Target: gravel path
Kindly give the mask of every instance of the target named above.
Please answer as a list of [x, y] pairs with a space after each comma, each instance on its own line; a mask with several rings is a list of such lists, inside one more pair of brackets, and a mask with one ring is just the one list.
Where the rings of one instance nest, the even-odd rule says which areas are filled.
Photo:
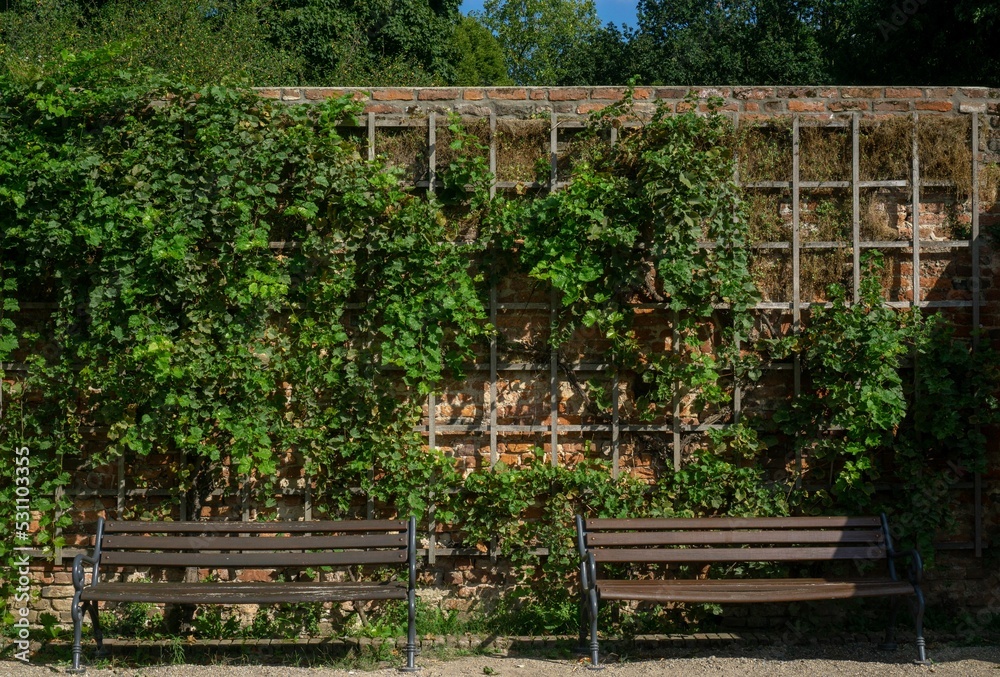
[[[930, 667], [911, 664], [909, 646], [887, 655], [868, 644], [849, 644], [842, 646], [776, 646], [703, 650], [678, 650], [654, 659], [609, 656], [607, 668], [601, 677], [651, 677], [655, 675], [679, 675], [694, 677], [802, 676], [806, 675], [911, 677], [928, 674], [962, 677], [1000, 677], [1000, 647], [933, 647], [930, 654], [934, 662]], [[508, 656], [468, 656], [447, 660], [422, 657], [420, 677], [453, 677], [477, 675], [494, 675], [498, 677], [549, 677], [598, 674], [586, 671], [586, 663], [572, 659], [552, 659], [512, 655]], [[88, 677], [344, 677], [351, 674], [360, 677], [399, 677], [395, 665], [369, 671], [325, 668], [303, 668], [256, 664], [218, 665], [180, 665], [134, 668], [88, 669]], [[65, 667], [0, 661], [0, 677], [40, 677], [64, 672]]]

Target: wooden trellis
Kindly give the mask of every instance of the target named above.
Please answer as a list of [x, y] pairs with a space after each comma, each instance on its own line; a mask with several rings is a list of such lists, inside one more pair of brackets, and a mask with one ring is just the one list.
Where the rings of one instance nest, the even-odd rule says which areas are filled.
[[[796, 115], [792, 118], [792, 175], [789, 181], [747, 182], [735, 177], [743, 191], [790, 191], [792, 205], [791, 240], [756, 243], [754, 249], [790, 253], [792, 269], [791, 300], [758, 302], [756, 311], [777, 311], [791, 316], [793, 333], [801, 330], [802, 311], [814, 304], [801, 298], [801, 256], [805, 250], [841, 250], [850, 247], [853, 270], [853, 301], [859, 301], [861, 252], [868, 249], [912, 249], [912, 298], [908, 301], [886, 301], [888, 306], [898, 308], [970, 308], [973, 328], [979, 327], [981, 311], [979, 156], [979, 114], [971, 113], [971, 234], [967, 240], [922, 240], [920, 236], [920, 189], [948, 187], [941, 181], [921, 181], [917, 113], [913, 117], [912, 162], [909, 180], [860, 180], [861, 115], [856, 113], [848, 120], [825, 120]], [[500, 438], [505, 435], [548, 434], [551, 464], [558, 465], [560, 436], [597, 432], [609, 434], [613, 476], [619, 476], [622, 433], [654, 433], [669, 438], [674, 470], [681, 467], [684, 435], [733, 425], [725, 423], [683, 424], [680, 399], [675, 396], [669, 421], [659, 424], [621, 423], [620, 374], [609, 364], [598, 362], [560, 363], [558, 351], [551, 347], [548, 363], [501, 362], [496, 337], [489, 342], [489, 363], [470, 365], [470, 372], [488, 372], [488, 413], [479, 424], [442, 424], [437, 421], [435, 395], [428, 396], [426, 422], [418, 428], [433, 448], [442, 436], [480, 434], [488, 437], [490, 468], [498, 463]], [[801, 131], [804, 126], [850, 129], [851, 143], [851, 180], [806, 182], [801, 179]], [[560, 369], [583, 373], [610, 373], [612, 388], [612, 411], [608, 423], [559, 424]], [[909, 187], [913, 234], [910, 240], [861, 240], [860, 190]], [[517, 425], [498, 423], [498, 383], [502, 374], [514, 373], [548, 374], [549, 424]], [[932, 250], [955, 250], [970, 249], [972, 264], [971, 300], [921, 300], [921, 253]], [[806, 190], [851, 191], [851, 241], [802, 241], [801, 191]], [[437, 116], [432, 112], [424, 119], [381, 118], [372, 112], [366, 116], [368, 159], [376, 158], [376, 142], [380, 128], [427, 127], [427, 179], [413, 184], [432, 193], [440, 186], [437, 168]], [[66, 491], [72, 497], [115, 498], [117, 517], [123, 517], [129, 500], [176, 495], [169, 489], [127, 488], [125, 459], [118, 459], [116, 489], [99, 490], [74, 488]], [[549, 120], [549, 179], [547, 185], [533, 187], [557, 190], [564, 186], [558, 171], [559, 130], [580, 129], [585, 123], [579, 118], [551, 114]], [[972, 542], [939, 544], [942, 548], [972, 550], [980, 557], [983, 545], [982, 477], [977, 472], [971, 481], [957, 484], [956, 489], [974, 491], [974, 522]], [[548, 303], [501, 303], [495, 284], [490, 288], [488, 310], [491, 323], [496, 326], [499, 311], [520, 310], [548, 311], [553, 321], [558, 311], [558, 295], [552, 290]], [[433, 508], [429, 514], [424, 553], [431, 564], [440, 556], [476, 554], [439, 546]], [[497, 117], [492, 111], [489, 118], [489, 168], [496, 177], [498, 168]], [[302, 488], [286, 488], [281, 493], [303, 497], [305, 520], [313, 517], [313, 499], [308, 476]], [[797, 356], [790, 364], [764, 365], [767, 369], [792, 370], [794, 395], [801, 392], [802, 366]], [[731, 403], [734, 422], [739, 420], [744, 406], [742, 389], [735, 383]], [[241, 486], [241, 519], [249, 520], [252, 512], [246, 485]], [[518, 181], [496, 181], [490, 189], [491, 194], [518, 186]], [[180, 519], [192, 518], [185, 495], [179, 501]], [[667, 312], [668, 304], [640, 304], [637, 308]], [[79, 550], [67, 548], [56, 553], [57, 561], [75, 555]], [[53, 304], [23, 303], [22, 309], [52, 309]], [[0, 366], [7, 371], [24, 371], [24, 364], [6, 363]], [[677, 320], [673, 316], [673, 350], [678, 350]], [[367, 516], [372, 517], [375, 506], [369, 496], [366, 503]], [[276, 241], [271, 249], [279, 250], [292, 245]], [[973, 349], [978, 346], [978, 332], [972, 331]], [[617, 129], [611, 129], [611, 143], [617, 139]], [[178, 458], [183, 468], [186, 458]], [[796, 458], [801, 471], [802, 458]]]

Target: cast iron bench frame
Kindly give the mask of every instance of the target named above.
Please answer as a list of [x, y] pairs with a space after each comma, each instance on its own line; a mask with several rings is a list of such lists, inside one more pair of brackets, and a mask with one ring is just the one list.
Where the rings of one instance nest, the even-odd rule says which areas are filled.
[[[84, 673], [80, 665], [83, 615], [89, 613], [99, 651], [104, 649], [97, 604], [101, 601], [121, 601], [184, 604], [260, 604], [401, 599], [409, 603], [405, 672], [415, 671], [416, 640], [415, 619], [416, 550], [416, 518], [405, 520], [290, 521], [270, 522], [166, 522], [98, 520], [93, 555], [78, 554], [73, 561], [72, 575], [75, 591], [72, 609], [74, 624], [73, 663], [70, 673]], [[343, 581], [329, 582], [201, 582], [160, 581], [148, 583], [109, 582], [100, 580], [102, 564], [106, 570], [127, 567], [150, 567], [156, 569], [268, 569], [363, 565], [396, 565], [408, 567], [408, 581], [370, 582]]]
[[[920, 587], [923, 569], [921, 557], [916, 550], [895, 551], [885, 515], [878, 517], [697, 518], [642, 519], [589, 519], [576, 515], [577, 542], [580, 554], [581, 608], [580, 643], [589, 650], [592, 668], [599, 668], [598, 613], [600, 599], [662, 603], [677, 602], [726, 603], [784, 602], [882, 596], [892, 597], [890, 618], [882, 648], [895, 649], [894, 628], [898, 596], [915, 595], [914, 617], [918, 663], [927, 664], [923, 633], [924, 597]], [[728, 562], [796, 562], [839, 560], [885, 560], [887, 575], [846, 580], [821, 578], [716, 579], [680, 580], [647, 579], [611, 580], [598, 578], [598, 564], [656, 563], [701, 564]], [[907, 580], [901, 581], [896, 571], [896, 560], [909, 559]]]

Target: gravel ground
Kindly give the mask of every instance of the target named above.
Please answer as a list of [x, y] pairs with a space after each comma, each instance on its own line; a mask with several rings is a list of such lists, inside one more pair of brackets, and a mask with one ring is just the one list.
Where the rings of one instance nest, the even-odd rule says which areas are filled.
[[[670, 674], [698, 677], [705, 676], [719, 677], [831, 675], [838, 676], [913, 676], [927, 674], [969, 677], [1000, 677], [1000, 647], [935, 647], [931, 649], [932, 666], [918, 666], [911, 663], [910, 646], [893, 653], [880, 652], [870, 644], [848, 644], [841, 646], [776, 646], [674, 651], [657, 658], [648, 659], [610, 655], [602, 677], [641, 677]], [[87, 673], [90, 677], [338, 677], [349, 675], [367, 677], [399, 675], [395, 665], [366, 671], [361, 669], [303, 668], [253, 664], [229, 665], [216, 664], [143, 667], [90, 668]], [[447, 660], [427, 656], [420, 659], [422, 677], [454, 677], [472, 675], [494, 675], [498, 677], [588, 675], [585, 662], [573, 659], [509, 656], [465, 656]], [[0, 677], [39, 677], [64, 672], [65, 665], [23, 664], [12, 661], [0, 661]]]

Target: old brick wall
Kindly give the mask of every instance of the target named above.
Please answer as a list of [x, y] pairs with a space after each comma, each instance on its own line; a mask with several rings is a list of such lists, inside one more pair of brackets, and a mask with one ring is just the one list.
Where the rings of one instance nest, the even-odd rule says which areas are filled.
[[[1000, 339], [1000, 262], [984, 237], [973, 238], [973, 220], [982, 234], [1000, 225], [1000, 204], [990, 164], [1000, 162], [1000, 90], [970, 87], [726, 87], [680, 88], [649, 87], [634, 89], [635, 111], [649, 115], [657, 105], [681, 112], [694, 105], [705, 110], [707, 97], [722, 97], [722, 109], [743, 124], [787, 123], [794, 117], [802, 129], [819, 126], [848, 136], [857, 116], [859, 125], [895, 118], [976, 121], [979, 145], [975, 150], [982, 180], [975, 199], [940, 177], [923, 178], [915, 215], [908, 175], [862, 177], [862, 181], [895, 180], [902, 185], [870, 188], [862, 235], [867, 247], [884, 249], [890, 264], [885, 283], [887, 301], [902, 308], [916, 303], [951, 314], [968, 335], [976, 315], [988, 338]], [[625, 375], [616, 382], [603, 363], [601, 337], [583, 330], [554, 357], [546, 344], [550, 295], [527, 280], [513, 278], [496, 289], [497, 371], [493, 376], [485, 349], [477, 368], [426, 403], [421, 429], [428, 442], [450, 453], [467, 473], [499, 461], [517, 467], [537, 446], [568, 465], [587, 455], [616, 461], [620, 470], [651, 480], [696, 442], [705, 425], [728, 421], [733, 408], [700, 416], [682, 401], [676, 418], [642, 422], [634, 406], [637, 385]], [[447, 113], [457, 113], [491, 146], [500, 192], [537, 179], [531, 157], [551, 160], [554, 185], [566, 177], [563, 156], [588, 115], [623, 97], [624, 88], [508, 88], [265, 88], [259, 95], [294, 105], [308, 105], [349, 94], [365, 104], [356, 135], [374, 153], [395, 154], [418, 188], [433, 188], [434, 163], [441, 161]], [[839, 205], [845, 185], [808, 185], [807, 178], [786, 176], [776, 186], [755, 186], [744, 176], [748, 201], [765, 195], [770, 223], [755, 236], [755, 267], [764, 295], [757, 316], [788, 332], [792, 309], [825, 300], [825, 275], [852, 285], [851, 230], [823, 230], [819, 202]], [[171, 497], [175, 458], [151, 457], [133, 467], [104, 467], [76, 473], [70, 493], [75, 495], [74, 524], [59, 562], [33, 564], [40, 594], [31, 618], [48, 611], [68, 623], [71, 588], [67, 560], [87, 544], [98, 515], [160, 516], [155, 506]], [[968, 478], [960, 490], [963, 529], [937, 555], [942, 566], [930, 576], [929, 600], [1000, 613], [1000, 598], [983, 592], [1000, 588], [992, 540], [1000, 527], [1000, 511], [992, 499], [1000, 487], [1000, 450], [994, 435], [990, 450], [990, 470], [981, 478]], [[512, 574], [508, 566], [476, 551], [458, 550], [443, 527], [424, 535], [422, 577], [430, 596], [450, 608], [467, 609], [496, 591]], [[282, 470], [285, 490], [272, 516], [283, 519], [310, 518], [300, 458], [290, 453]], [[743, 412], [767, 412], [791, 391], [791, 370], [777, 368], [741, 395]], [[255, 518], [258, 509], [235, 496], [214, 496], [195, 513], [182, 514], [174, 501], [165, 509], [172, 518]], [[638, 308], [639, 340], [659, 351], [672, 349], [671, 326], [664, 308]], [[590, 381], [619, 390], [620, 408], [616, 423], [588, 406]], [[803, 285], [795, 298], [790, 281], [792, 251], [771, 244], [790, 240], [792, 228], [800, 229]], [[800, 183], [800, 219], [795, 223], [792, 182]], [[980, 491], [982, 514], [977, 526], [973, 503]], [[914, 238], [921, 249], [916, 275], [912, 251]], [[973, 252], [979, 255], [979, 279], [974, 279]], [[94, 431], [90, 443], [101, 446], [101, 434]], [[839, 223], [852, 219], [848, 203]], [[432, 155], [429, 141], [436, 136], [439, 148]], [[851, 176], [837, 176], [832, 182], [850, 183]], [[913, 233], [914, 215], [921, 227]], [[430, 115], [438, 116], [431, 132]]]

